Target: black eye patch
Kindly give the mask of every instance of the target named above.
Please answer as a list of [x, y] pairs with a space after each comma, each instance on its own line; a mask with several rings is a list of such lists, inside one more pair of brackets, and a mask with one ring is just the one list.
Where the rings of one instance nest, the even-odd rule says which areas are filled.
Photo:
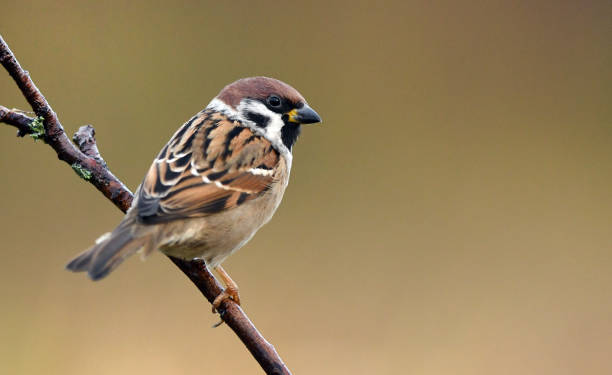
[[251, 112], [247, 112], [246, 114], [246, 118], [251, 121], [255, 123], [258, 127], [264, 128], [269, 124], [270, 118], [264, 115], [258, 114], [260, 113]]

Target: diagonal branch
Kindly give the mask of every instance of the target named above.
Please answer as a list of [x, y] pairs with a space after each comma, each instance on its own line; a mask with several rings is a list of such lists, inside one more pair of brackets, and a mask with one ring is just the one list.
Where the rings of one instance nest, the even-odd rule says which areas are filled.
[[[78, 148], [70, 141], [56, 115], [42, 94], [31, 79], [28, 72], [23, 70], [16, 58], [0, 35], [0, 62], [12, 77], [35, 113], [42, 121], [41, 137], [56, 151], [58, 158], [72, 166], [79, 176], [91, 183], [122, 211], [126, 212], [132, 203], [133, 195], [122, 182], [111, 173], [100, 154], [94, 137], [95, 133], [91, 125], [82, 126], [72, 137]], [[258, 331], [239, 306], [229, 300], [225, 300], [218, 309], [221, 317], [242, 341], [267, 374], [291, 374], [273, 347]], [[222, 289], [203, 261], [199, 260], [187, 261], [178, 258], [170, 257], [173, 262], [196, 286], [210, 303], [221, 293]], [[0, 121], [18, 128], [18, 136], [36, 133], [34, 125], [37, 119], [27, 116], [20, 112], [0, 106]]]

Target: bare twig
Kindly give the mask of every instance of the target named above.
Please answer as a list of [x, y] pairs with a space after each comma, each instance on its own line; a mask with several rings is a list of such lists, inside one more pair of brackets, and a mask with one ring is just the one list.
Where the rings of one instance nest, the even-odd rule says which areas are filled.
[[12, 110], [2, 106], [0, 106], [0, 121], [18, 128], [17, 136], [22, 137], [28, 134], [32, 133], [31, 123], [35, 120], [16, 110]]
[[85, 125], [80, 127], [78, 131], [73, 135], [73, 140], [77, 145], [80, 150], [86, 155], [91, 158], [92, 158], [106, 168], [108, 167], [106, 163], [101, 156], [99, 152], [95, 138], [95, 129], [90, 125]]
[[[37, 116], [43, 120], [44, 132], [41, 136], [56, 152], [59, 158], [69, 164], [84, 179], [91, 183], [122, 211], [126, 213], [132, 202], [133, 196], [123, 183], [112, 174], [99, 153], [94, 136], [95, 132], [91, 125], [82, 126], [72, 137], [78, 148], [69, 140], [55, 113], [31, 79], [28, 73], [23, 69], [6, 43], [0, 35], [0, 62], [12, 77]], [[290, 374], [290, 372], [274, 349], [257, 330], [239, 306], [230, 300], [225, 300], [218, 309], [221, 317], [243, 342], [267, 374]], [[210, 302], [223, 290], [202, 260], [187, 261], [170, 257], [176, 266], [184, 272]], [[17, 111], [0, 106], [0, 121], [18, 128], [18, 136], [35, 133], [33, 126], [36, 120]]]

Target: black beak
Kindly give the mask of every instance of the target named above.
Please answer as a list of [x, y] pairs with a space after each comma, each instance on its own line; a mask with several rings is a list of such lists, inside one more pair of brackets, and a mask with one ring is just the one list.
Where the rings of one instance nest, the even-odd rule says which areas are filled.
[[306, 103], [304, 106], [298, 109], [294, 109], [288, 113], [289, 121], [301, 124], [306, 124], [319, 123], [322, 121], [320, 116], [310, 107]]

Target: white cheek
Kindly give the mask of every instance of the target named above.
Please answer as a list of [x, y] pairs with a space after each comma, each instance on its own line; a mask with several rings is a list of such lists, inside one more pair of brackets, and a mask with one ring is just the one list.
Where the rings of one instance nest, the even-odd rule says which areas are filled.
[[281, 130], [284, 125], [284, 121], [282, 119], [281, 115], [270, 111], [272, 114], [270, 117], [270, 121], [265, 129], [266, 137], [269, 140], [273, 143], [277, 142], [282, 144], [281, 134]]

